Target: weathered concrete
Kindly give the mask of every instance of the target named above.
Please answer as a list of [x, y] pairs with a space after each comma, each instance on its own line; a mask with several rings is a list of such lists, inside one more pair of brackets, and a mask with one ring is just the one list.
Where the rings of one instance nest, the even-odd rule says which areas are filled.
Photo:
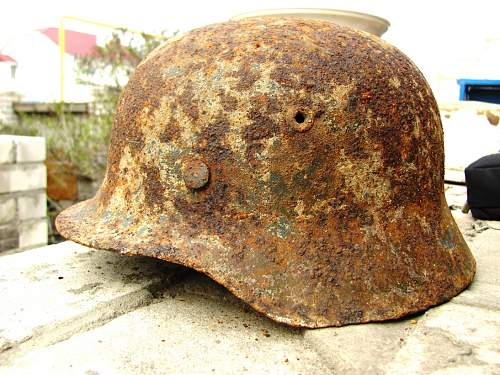
[[494, 374], [500, 371], [500, 312], [453, 303], [449, 303], [430, 310], [423, 316], [414, 332], [404, 340], [404, 344], [390, 363], [385, 366], [384, 372], [390, 374], [400, 374], [404, 373], [417, 374], [443, 373], [450, 374]]
[[182, 268], [144, 257], [132, 258], [124, 257], [114, 253], [92, 250], [70, 242], [49, 246], [7, 256], [0, 258], [0, 294], [1, 298], [0, 319], [0, 344], [1, 358], [9, 357], [39, 345], [45, 345], [65, 339], [75, 333], [104, 323], [117, 316], [149, 303], [153, 297], [152, 292], [166, 283], [179, 272]]
[[317, 330], [310, 330], [305, 332], [305, 339], [322, 357], [325, 362], [341, 374], [352, 374], [363, 373], [370, 374], [383, 373], [384, 366], [391, 362], [403, 345], [406, 337], [414, 330], [415, 326], [410, 319], [396, 322], [346, 326], [334, 329], [329, 328]]
[[[455, 209], [454, 215], [477, 260], [477, 272], [475, 280], [469, 288], [446, 304], [433, 308], [423, 314], [400, 321], [394, 322], [342, 327], [338, 329], [313, 330], [305, 332], [305, 338], [321, 354], [328, 365], [339, 370], [344, 374], [368, 373], [373, 374], [422, 374], [439, 373], [488, 374], [500, 373], [500, 278], [497, 273], [500, 263], [500, 232], [490, 228], [478, 232], [474, 227], [475, 220]], [[490, 226], [499, 222], [484, 222]]]
[[47, 244], [48, 231], [46, 205], [46, 168], [44, 162], [46, 156], [45, 143], [45, 138], [39, 137], [0, 135], [0, 223], [4, 227], [15, 227], [15, 234], [10, 236], [0, 236], [0, 255], [17, 251], [28, 248], [39, 247]]
[[24, 136], [6, 135], [0, 134], [0, 164], [7, 164], [31, 162], [42, 162], [46, 159], [45, 138], [43, 137]]
[[34, 190], [46, 187], [46, 169], [44, 164], [40, 163], [25, 163], [23, 164], [10, 164], [0, 166], [0, 193]]
[[446, 184], [445, 187], [445, 191], [447, 202], [449, 207], [453, 208], [452, 212], [455, 212], [457, 210], [461, 210], [465, 204], [467, 199], [466, 194], [467, 189], [466, 186], [460, 185], [450, 185]]
[[10, 364], [24, 373], [69, 373], [84, 374], [89, 371], [101, 374], [115, 373], [124, 374], [154, 374], [181, 373], [186, 374], [211, 373], [237, 374], [241, 373], [270, 374], [288, 373], [293, 374], [325, 374], [331, 371], [322, 361], [320, 357], [303, 342], [301, 331], [289, 329], [255, 313], [207, 278], [195, 274], [184, 280], [182, 285], [159, 297], [159, 302], [124, 315], [98, 328], [76, 335], [68, 340], [49, 347], [39, 348]]
[[47, 238], [48, 234], [47, 218], [37, 219], [25, 220], [18, 224], [19, 232], [19, 242], [18, 244], [19, 248], [27, 248], [34, 247], [40, 244], [40, 238]]
[[21, 195], [17, 197], [17, 208], [18, 218], [20, 221], [28, 219], [41, 218], [46, 217], [47, 213], [46, 214], [47, 207], [46, 200], [47, 198], [45, 190], [41, 190], [39, 191], [35, 191], [29, 195]]
[[[0, 263], [0, 374], [123, 374], [196, 373], [315, 374], [337, 373], [346, 374], [500, 374], [500, 237], [500, 222], [477, 221], [455, 208], [453, 215], [476, 257], [478, 268], [476, 277], [471, 287], [448, 303], [431, 309], [425, 313], [399, 321], [313, 330], [290, 329], [259, 315], [220, 286], [201, 274], [156, 260], [142, 257], [130, 258], [113, 253], [93, 250], [68, 242], [2, 257]], [[449, 205], [454, 200], [465, 201], [464, 188], [449, 188], [447, 192]]]
[[11, 222], [15, 220], [16, 218], [16, 199], [13, 197], [8, 196], [6, 197], [0, 197], [0, 224]]

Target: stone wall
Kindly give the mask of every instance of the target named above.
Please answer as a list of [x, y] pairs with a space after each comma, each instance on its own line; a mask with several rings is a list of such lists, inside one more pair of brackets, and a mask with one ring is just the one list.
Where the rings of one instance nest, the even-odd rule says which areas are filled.
[[47, 244], [48, 234], [46, 204], [46, 193], [45, 138], [41, 137], [28, 137], [22, 136], [0, 135], [0, 254], [8, 250], [31, 248]]

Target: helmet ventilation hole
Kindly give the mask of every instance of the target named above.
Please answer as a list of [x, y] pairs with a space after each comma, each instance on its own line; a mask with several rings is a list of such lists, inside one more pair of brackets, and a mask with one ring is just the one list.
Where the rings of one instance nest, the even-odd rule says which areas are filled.
[[299, 111], [298, 110], [294, 117], [295, 121], [299, 124], [303, 124], [306, 119], [306, 115], [303, 112]]
[[292, 127], [295, 131], [300, 132], [305, 132], [309, 130], [313, 125], [315, 118], [314, 112], [308, 109], [302, 108], [292, 107], [287, 110], [286, 119], [288, 125]]

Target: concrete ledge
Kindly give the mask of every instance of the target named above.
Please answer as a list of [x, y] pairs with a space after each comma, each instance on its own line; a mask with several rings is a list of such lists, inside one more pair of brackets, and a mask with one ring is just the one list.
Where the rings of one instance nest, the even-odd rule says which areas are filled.
[[455, 374], [496, 374], [500, 369], [499, 343], [500, 333], [500, 315], [498, 311], [494, 311], [451, 303], [439, 306], [429, 311], [419, 320], [418, 325], [414, 332], [405, 339], [401, 349], [397, 352], [395, 358], [384, 369], [385, 374], [400, 374], [404, 373], [417, 374], [434, 374], [438, 373]]
[[[332, 372], [317, 354], [303, 342], [300, 330], [286, 328], [256, 314], [227, 293], [220, 291], [218, 286], [202, 276], [192, 274], [183, 281], [184, 287], [171, 290], [159, 298], [157, 302], [119, 317], [102, 326], [76, 335], [67, 340], [48, 347], [38, 348], [10, 363], [13, 368], [27, 374], [46, 371], [59, 374], [73, 373], [80, 374], [90, 373], [109, 374], [243, 374], [327, 374]], [[190, 288], [198, 289], [200, 283], [205, 285], [203, 294], [191, 293]]]
[[146, 304], [153, 298], [151, 291], [169, 282], [182, 268], [144, 257], [129, 258], [110, 252], [92, 250], [70, 242], [44, 247], [2, 257], [0, 264], [0, 294], [2, 298], [2, 307], [0, 311], [0, 364], [10, 357], [40, 343], [48, 344], [62, 340], [81, 330], [86, 330], [96, 325], [103, 324], [114, 317]]
[[[476, 257], [478, 268], [477, 275], [471, 287], [448, 303], [433, 308], [422, 314], [398, 321], [313, 330], [292, 329], [261, 316], [222, 287], [203, 275], [162, 261], [141, 257], [125, 257], [115, 253], [91, 249], [68, 242], [36, 249], [0, 258], [0, 294], [3, 298], [0, 313], [0, 374], [69, 374], [157, 374], [161, 373], [282, 374], [500, 374], [500, 231], [491, 228], [500, 223], [479, 221], [454, 209], [453, 215]], [[448, 189], [454, 193], [449, 199], [462, 199], [458, 189]]]
[[416, 326], [413, 319], [398, 322], [378, 323], [331, 328], [305, 331], [304, 336], [306, 341], [322, 356], [323, 360], [340, 374], [382, 374], [386, 366], [394, 360], [399, 350], [403, 347], [405, 339], [414, 331]]

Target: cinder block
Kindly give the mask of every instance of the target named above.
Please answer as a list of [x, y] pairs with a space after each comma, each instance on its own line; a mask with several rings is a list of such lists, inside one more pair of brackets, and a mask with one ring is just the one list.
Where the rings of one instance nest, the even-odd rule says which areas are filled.
[[17, 237], [11, 237], [13, 238], [4, 239], [0, 239], [0, 252], [15, 249], [17, 249], [19, 244], [19, 238]]
[[19, 220], [22, 220], [36, 218], [41, 218], [46, 217], [46, 195], [45, 191], [40, 191], [31, 193], [27, 195], [19, 196], [17, 199], [17, 208], [18, 216]]
[[19, 235], [18, 226], [14, 223], [9, 223], [11, 224], [1, 225], [0, 228], [0, 239], [5, 239], [9, 238], [16, 237]]
[[45, 165], [41, 163], [35, 164], [13, 164], [0, 166], [0, 193], [22, 191], [40, 189], [46, 187], [46, 169]]
[[16, 163], [32, 162], [43, 161], [46, 159], [45, 137], [15, 136], [16, 148]]
[[0, 135], [0, 164], [12, 163], [39, 162], [44, 161], [46, 157], [45, 138], [43, 137], [20, 136], [4, 135]]
[[0, 135], [0, 164], [6, 164], [15, 162], [16, 152], [16, 145], [13, 136], [5, 135]]
[[9, 222], [17, 220], [16, 219], [16, 199], [12, 197], [7, 197], [0, 199], [0, 224]]
[[24, 248], [47, 245], [48, 239], [48, 233], [47, 218], [39, 219], [24, 221], [19, 224], [19, 247]]
[[[144, 257], [126, 257], [114, 252], [96, 251], [67, 241], [59, 244], [21, 252], [0, 258], [0, 350], [6, 350], [6, 344], [17, 349], [19, 345], [32, 338], [38, 341], [28, 350], [46, 346], [46, 339], [50, 340], [56, 335], [60, 336], [61, 331], [70, 333], [65, 339], [72, 335], [103, 323], [117, 316], [153, 301], [152, 290], [161, 292], [174, 282], [184, 272], [184, 268], [155, 259]], [[5, 370], [7, 363], [4, 351], [0, 355], [0, 374], [21, 374], [26, 373], [23, 368], [13, 367], [12, 371]], [[34, 372], [41, 374], [44, 370]], [[106, 370], [99, 373], [106, 374]]]

